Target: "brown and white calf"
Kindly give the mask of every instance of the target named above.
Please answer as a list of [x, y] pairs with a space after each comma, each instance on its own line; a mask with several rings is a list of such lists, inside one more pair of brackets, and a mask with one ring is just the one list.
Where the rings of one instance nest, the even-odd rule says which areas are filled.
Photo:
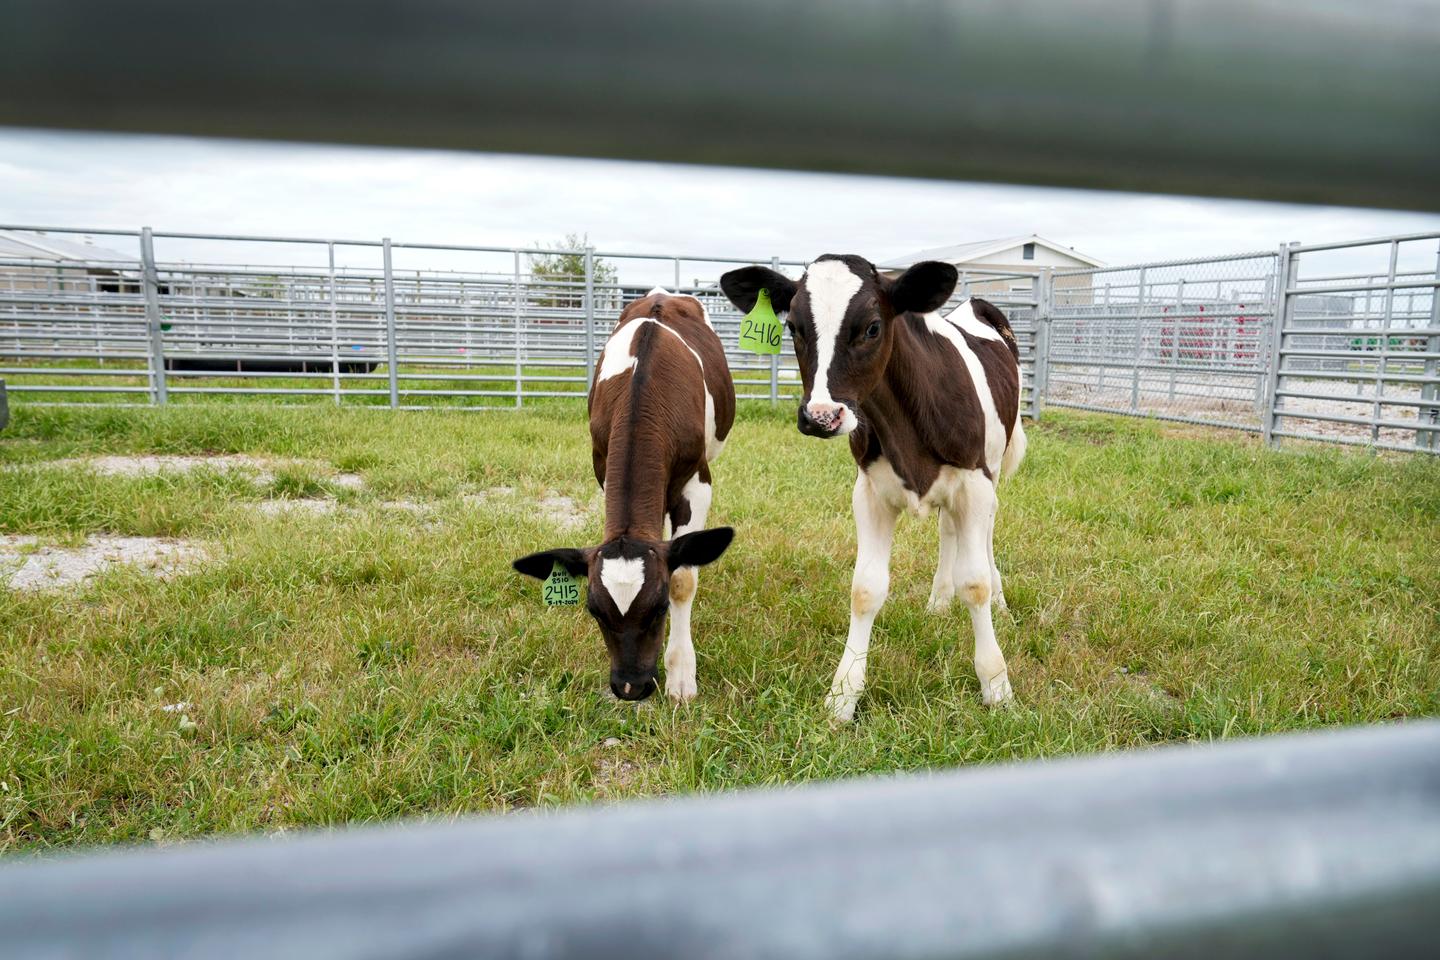
[[[626, 306], [599, 359], [589, 397], [593, 467], [606, 499], [604, 541], [596, 547], [552, 549], [514, 560], [515, 570], [545, 580], [557, 560], [574, 576], [588, 579], [587, 608], [600, 627], [611, 659], [611, 690], [623, 700], [643, 700], [656, 689], [656, 667], [667, 611], [670, 625], [665, 657], [667, 694], [677, 702], [690, 701], [697, 693], [695, 653], [691, 634], [691, 610], [698, 583], [696, 568], [716, 560], [732, 542], [732, 528], [703, 529], [712, 498], [710, 463], [718, 456], [734, 420], [735, 395], [723, 348], [702, 304], [693, 297], [669, 294], [659, 288]], [[666, 539], [667, 520], [674, 539]]]
[[748, 313], [763, 288], [777, 313], [785, 311], [805, 389], [797, 420], [801, 433], [824, 438], [846, 435], [859, 470], [852, 501], [857, 528], [857, 556], [853, 579], [849, 635], [827, 702], [837, 719], [850, 721], [863, 686], [872, 625], [888, 594], [890, 553], [896, 520], [902, 509], [923, 516], [934, 508], [940, 515], [939, 561], [929, 601], [931, 611], [946, 611], [957, 591], [969, 608], [975, 639], [975, 666], [985, 704], [998, 704], [1012, 698], [1006, 663], [994, 633], [991, 604], [1005, 605], [992, 545], [999, 479], [1019, 466], [1027, 442], [1019, 418], [1018, 347], [1004, 314], [983, 299], [968, 299], [946, 317], [937, 312], [952, 294], [958, 274], [949, 263], [920, 262], [893, 280], [879, 274], [870, 262], [858, 256], [825, 255], [812, 263], [798, 283], [760, 266], [725, 273], [720, 286], [737, 308]]

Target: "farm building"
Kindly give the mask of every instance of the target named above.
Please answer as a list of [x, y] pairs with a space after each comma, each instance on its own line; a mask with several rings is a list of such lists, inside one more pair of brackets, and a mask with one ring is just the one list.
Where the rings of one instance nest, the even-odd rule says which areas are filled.
[[[893, 277], [915, 263], [926, 260], [936, 260], [951, 263], [965, 276], [967, 269], [995, 273], [1012, 272], [1024, 275], [1045, 267], [1055, 271], [1086, 269], [1105, 266], [1104, 261], [1035, 234], [1029, 234], [925, 249], [886, 260], [878, 265], [886, 275]], [[968, 278], [969, 290], [980, 295], [1014, 292], [1028, 292], [1031, 288], [1029, 280], [1022, 278], [999, 278], [990, 280]], [[1057, 286], [1066, 286], [1063, 277]]]
[[56, 293], [77, 291], [124, 292], [139, 292], [141, 269], [138, 253], [129, 254], [96, 245], [87, 238], [82, 242], [58, 237], [39, 231], [0, 230], [0, 260], [5, 264], [0, 272], [4, 287], [13, 290], [48, 290]]

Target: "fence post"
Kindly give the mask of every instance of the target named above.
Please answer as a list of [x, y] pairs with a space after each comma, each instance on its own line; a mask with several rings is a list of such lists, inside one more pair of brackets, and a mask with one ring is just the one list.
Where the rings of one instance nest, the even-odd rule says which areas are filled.
[[1389, 260], [1384, 310], [1374, 386], [1375, 395], [1373, 405], [1371, 432], [1372, 442], [1378, 443], [1380, 439], [1380, 430], [1379, 423], [1382, 418], [1382, 399], [1384, 392], [1389, 355], [1389, 347], [1393, 322], [1395, 288], [1398, 260], [1399, 242], [1393, 239], [1389, 245]]
[[[1183, 277], [1178, 280], [1177, 285], [1175, 313], [1174, 321], [1172, 325], [1172, 338], [1168, 376], [1168, 399], [1173, 404], [1176, 394], [1176, 368], [1180, 361], [1180, 343], [1182, 319], [1184, 312], [1184, 295], [1185, 281]], [[1217, 304], [1220, 299], [1218, 291], [1219, 285], [1217, 281]]]
[[1291, 301], [1288, 293], [1292, 269], [1293, 254], [1288, 244], [1282, 244], [1279, 249], [1276, 274], [1276, 295], [1266, 361], [1266, 383], [1264, 409], [1262, 413], [1262, 440], [1268, 446], [1278, 446], [1278, 441], [1273, 434], [1278, 420], [1278, 390], [1285, 332]]
[[341, 387], [339, 363], [337, 300], [334, 246], [333, 241], [327, 242], [328, 259], [329, 303], [330, 313], [332, 368], [332, 384], [334, 404], [341, 405]]
[[391, 240], [387, 237], [382, 239], [383, 261], [384, 299], [389, 399], [389, 406], [393, 409], [399, 407], [397, 332], [392, 264]]
[[513, 270], [514, 333], [515, 355], [514, 365], [515, 385], [515, 406], [519, 409], [523, 404], [523, 350], [522, 341], [523, 337], [522, 320], [522, 290], [520, 260], [520, 254], [517, 249], [513, 254], [514, 265]]
[[[1099, 365], [1097, 379], [1097, 394], [1103, 394], [1106, 388], [1106, 379], [1109, 360], [1110, 331], [1113, 325], [1113, 318], [1111, 314], [1111, 283], [1106, 283], [1104, 287], [1103, 312], [1099, 318]], [[1094, 277], [1092, 273], [1091, 282], [1091, 295], [1093, 303]]]
[[1421, 399], [1433, 403], [1427, 407], [1422, 406], [1417, 411], [1417, 422], [1423, 425], [1428, 421], [1429, 427], [1423, 426], [1416, 431], [1416, 446], [1423, 450], [1435, 450], [1440, 439], [1440, 406], [1432, 405], [1440, 392], [1440, 385], [1436, 381], [1440, 368], [1437, 356], [1440, 352], [1440, 245], [1437, 246], [1435, 277], [1437, 285], [1431, 287], [1431, 307], [1428, 322], [1430, 333], [1426, 341], [1425, 353], [1429, 354], [1423, 365], [1424, 382], [1421, 387]]
[[163, 405], [168, 403], [168, 386], [166, 376], [163, 339], [163, 319], [160, 310], [158, 276], [154, 255], [152, 229], [148, 226], [142, 228], [140, 240], [148, 342], [148, 360], [151, 385], [151, 403]]
[[1139, 382], [1139, 372], [1140, 356], [1143, 344], [1143, 315], [1145, 311], [1145, 290], [1147, 267], [1142, 267], [1139, 272], [1132, 358], [1132, 379], [1131, 412], [1138, 413]]
[[1265, 403], [1268, 380], [1266, 363], [1270, 353], [1269, 333], [1273, 325], [1273, 312], [1279, 301], [1275, 291], [1278, 280], [1280, 257], [1276, 256], [1270, 275], [1266, 278], [1264, 290], [1262, 294], [1262, 310], [1267, 309], [1271, 312], [1272, 320], [1268, 323], [1262, 320], [1257, 328], [1252, 358], [1256, 369], [1253, 407], [1257, 418], [1263, 420], [1265, 412]]
[[[780, 358], [780, 354], [773, 354], [769, 356], [770, 370], [770, 401], [773, 406], [778, 404], [778, 373]], [[771, 269], [778, 273], [780, 264], [778, 256], [771, 256]]]
[[594, 342], [595, 325], [594, 306], [594, 247], [586, 245], [584, 255], [584, 299], [587, 396], [593, 386], [595, 357]]
[[1053, 298], [1054, 273], [1049, 267], [1042, 267], [1034, 280], [1036, 305], [1034, 335], [1032, 341], [1031, 406], [1032, 419], [1038, 420], [1041, 415], [1045, 396], [1048, 391], [1051, 321]]

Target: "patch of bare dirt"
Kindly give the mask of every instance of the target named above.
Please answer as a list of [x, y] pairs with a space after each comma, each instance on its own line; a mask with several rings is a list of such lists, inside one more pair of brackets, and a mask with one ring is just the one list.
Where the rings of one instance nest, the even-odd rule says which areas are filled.
[[103, 475], [134, 477], [166, 472], [188, 472], [198, 469], [211, 469], [223, 472], [243, 472], [251, 474], [258, 482], [268, 482], [274, 478], [274, 470], [288, 466], [305, 465], [306, 461], [284, 460], [234, 454], [209, 456], [158, 455], [113, 455], [53, 461], [48, 465], [87, 468]]
[[604, 758], [597, 764], [593, 780], [597, 793], [602, 796], [612, 792], [627, 790], [637, 779], [640, 769], [638, 765], [628, 760]]
[[165, 578], [179, 573], [206, 557], [205, 548], [194, 542], [169, 538], [125, 537], [97, 535], [89, 537], [80, 547], [41, 546], [35, 537], [0, 535], [0, 574], [11, 589], [28, 591], [62, 588], [78, 585], [107, 570], [122, 564], [132, 565], [156, 577]]
[[1113, 676], [1114, 683], [1121, 689], [1163, 710], [1169, 710], [1179, 708], [1181, 700], [1167, 691], [1142, 671], [1130, 671], [1122, 666]]
[[102, 475], [132, 477], [166, 473], [183, 473], [201, 469], [210, 469], [225, 473], [235, 472], [242, 473], [258, 484], [270, 484], [278, 471], [289, 468], [309, 469], [328, 476], [329, 482], [344, 489], [361, 489], [364, 485], [364, 478], [354, 473], [333, 474], [333, 468], [320, 461], [291, 458], [276, 458], [239, 454], [213, 455], [152, 455], [110, 455], [43, 461], [33, 465], [90, 469]]
[[514, 496], [516, 492], [516, 488], [508, 486], [498, 486], [463, 495], [462, 501], [468, 505], [474, 506], [487, 504], [497, 499], [502, 499]]
[[335, 500], [312, 498], [301, 499], [270, 499], [259, 502], [255, 508], [257, 512], [265, 516], [275, 516], [289, 513], [294, 514], [322, 515], [331, 514], [339, 508]]
[[417, 515], [425, 515], [430, 513], [434, 508], [432, 504], [408, 499], [385, 500], [379, 504], [382, 509], [405, 512]]
[[577, 503], [574, 498], [550, 492], [532, 501], [519, 499], [522, 495], [515, 487], [499, 486], [466, 494], [462, 498], [463, 502], [472, 506], [493, 506], [502, 501], [506, 501], [508, 506], [526, 503], [545, 520], [563, 529], [571, 530], [581, 527], [589, 520], [590, 511], [587, 505]]
[[567, 496], [554, 495], [541, 498], [536, 505], [541, 514], [550, 522], [564, 529], [573, 529], [582, 526], [586, 520], [586, 515], [583, 509], [577, 505], [573, 499]]

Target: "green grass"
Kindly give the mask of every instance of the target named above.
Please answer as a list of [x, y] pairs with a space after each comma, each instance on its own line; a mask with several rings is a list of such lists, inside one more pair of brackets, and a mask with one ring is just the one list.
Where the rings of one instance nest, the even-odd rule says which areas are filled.
[[[738, 527], [735, 547], [702, 575], [695, 616], [701, 698], [686, 709], [653, 700], [637, 708], [604, 698], [608, 661], [584, 610], [543, 609], [538, 584], [511, 573], [509, 559], [538, 548], [595, 541], [601, 524], [581, 406], [562, 400], [517, 413], [420, 413], [233, 404], [165, 409], [61, 409], [18, 405], [0, 444], [0, 530], [69, 544], [92, 532], [191, 537], [211, 543], [213, 561], [169, 582], [119, 568], [76, 590], [21, 594], [0, 588], [0, 849], [37, 849], [541, 806], [1109, 750], [1440, 713], [1440, 463], [1327, 450], [1266, 453], [1249, 439], [1123, 419], [1054, 413], [1033, 427], [1030, 458], [1003, 491], [997, 548], [1012, 612], [996, 619], [1018, 700], [1013, 710], [981, 707], [966, 613], [924, 613], [936, 551], [935, 521], [901, 521], [890, 598], [877, 623], [867, 690], [854, 726], [832, 730], [822, 706], [847, 623], [853, 537], [848, 450], [795, 434], [789, 407], [746, 406], [716, 473], [714, 521]], [[268, 488], [216, 470], [145, 477], [112, 477], [45, 461], [91, 453], [237, 453], [315, 459], [279, 472]], [[260, 498], [337, 495], [345, 508], [328, 516], [258, 514]], [[567, 494], [590, 511], [584, 529], [568, 535], [532, 507], [536, 496]], [[432, 502], [429, 517], [381, 506], [398, 498]], [[362, 473], [363, 490], [333, 488], [335, 470]], [[515, 487], [477, 506], [466, 493]], [[159, 708], [184, 700], [189, 724]]]

